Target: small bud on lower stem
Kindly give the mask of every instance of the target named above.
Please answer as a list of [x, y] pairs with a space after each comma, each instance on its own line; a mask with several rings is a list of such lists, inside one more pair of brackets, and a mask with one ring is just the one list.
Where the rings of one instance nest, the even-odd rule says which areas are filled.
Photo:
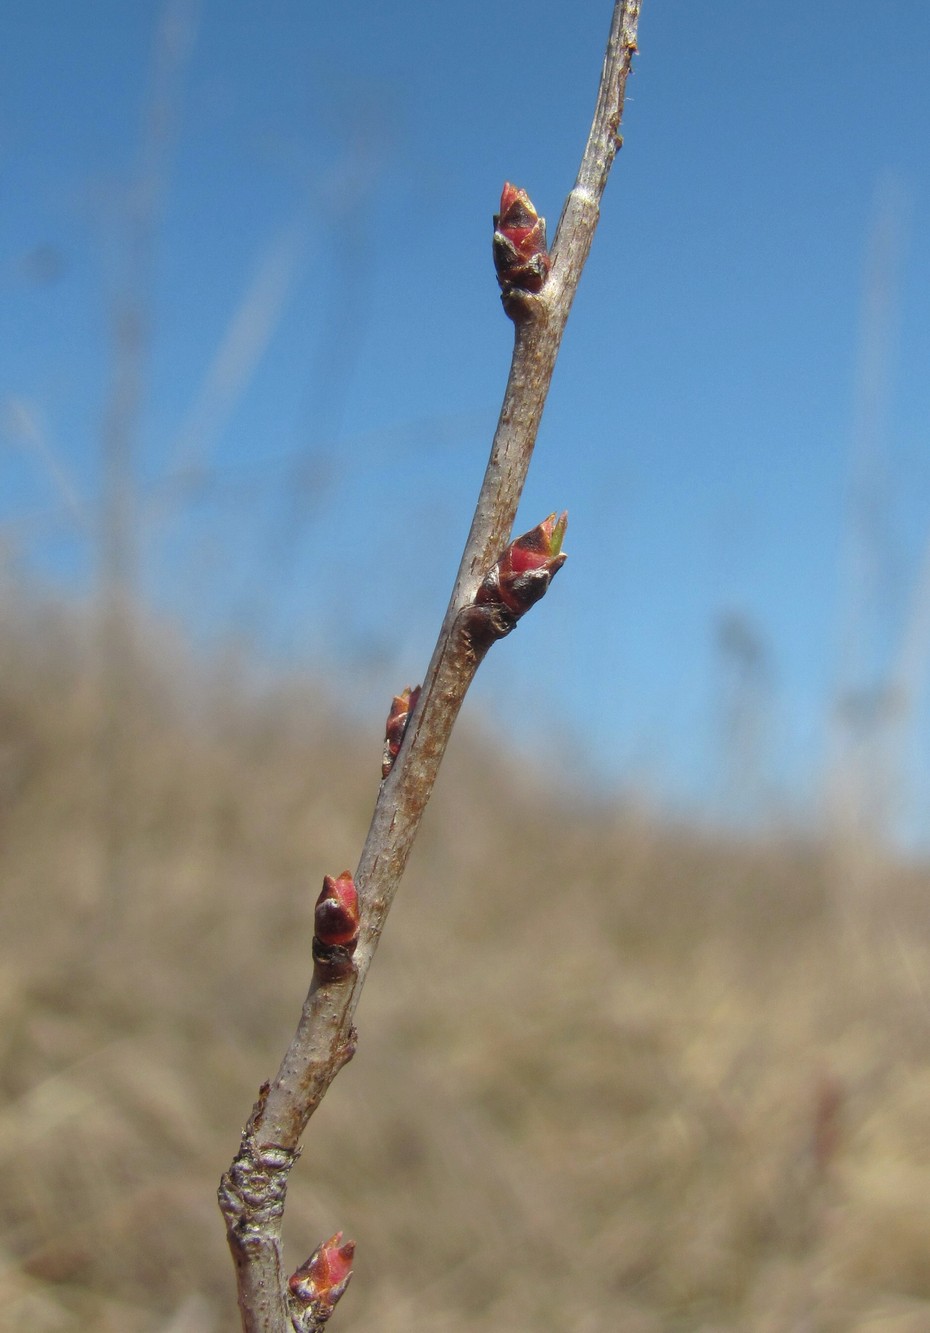
[[382, 761], [382, 778], [387, 777], [399, 752], [406, 731], [410, 716], [416, 707], [421, 691], [421, 686], [405, 688], [400, 695], [394, 696], [386, 724], [385, 735], [385, 742]]
[[335, 1306], [345, 1291], [352, 1275], [352, 1261], [355, 1249], [355, 1241], [342, 1242], [342, 1232], [337, 1232], [317, 1248], [310, 1257], [289, 1279], [288, 1286], [295, 1299], [310, 1312], [317, 1323], [322, 1324], [329, 1319]]

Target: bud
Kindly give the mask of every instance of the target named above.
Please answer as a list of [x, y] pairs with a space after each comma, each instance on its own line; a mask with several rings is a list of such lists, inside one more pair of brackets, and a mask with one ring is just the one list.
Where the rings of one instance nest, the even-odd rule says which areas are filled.
[[325, 875], [323, 886], [315, 907], [315, 935], [323, 944], [333, 946], [354, 947], [358, 937], [359, 925], [358, 897], [352, 874], [346, 870], [337, 879]]
[[550, 264], [546, 241], [545, 219], [540, 217], [526, 192], [508, 183], [504, 185], [500, 205], [500, 213], [494, 216], [493, 256], [498, 280], [505, 298], [515, 289], [522, 292], [537, 293], [541, 290], [549, 274]]
[[345, 1291], [352, 1275], [351, 1265], [355, 1249], [355, 1241], [342, 1242], [342, 1232], [337, 1232], [328, 1240], [322, 1243], [302, 1266], [297, 1269], [288, 1282], [289, 1289], [298, 1302], [308, 1310], [316, 1324], [325, 1323], [331, 1315], [335, 1306]]
[[399, 752], [407, 727], [410, 715], [414, 710], [421, 694], [421, 685], [414, 688], [406, 687], [399, 696], [394, 696], [385, 729], [385, 742], [382, 763], [382, 778], [387, 777]]
[[567, 522], [567, 511], [557, 518], [555, 512], [536, 527], [515, 540], [506, 549], [481, 584], [475, 598], [476, 605], [495, 605], [504, 607], [517, 620], [545, 594], [552, 579], [565, 562], [566, 556], [561, 549]]
[[314, 922], [313, 955], [320, 979], [334, 982], [351, 974], [353, 968], [352, 957], [357, 947], [360, 921], [358, 897], [352, 874], [346, 870], [337, 879], [325, 875], [322, 889], [315, 907]]

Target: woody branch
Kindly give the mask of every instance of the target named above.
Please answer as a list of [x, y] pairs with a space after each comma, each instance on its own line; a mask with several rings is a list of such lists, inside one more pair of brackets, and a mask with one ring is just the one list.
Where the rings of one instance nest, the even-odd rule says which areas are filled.
[[485, 653], [543, 593], [565, 558], [560, 549], [566, 518], [554, 516], [507, 546], [532, 454], [562, 335], [598, 220], [600, 202], [617, 148], [627, 80], [635, 50], [640, 6], [639, 0], [616, 0], [592, 125], [574, 188], [566, 201], [551, 250], [545, 248], [545, 225], [524, 192], [506, 185], [495, 222], [494, 253], [504, 308], [514, 325], [515, 337], [510, 373], [488, 465], [451, 597], [426, 676], [416, 698], [399, 696], [389, 719], [384, 775], [357, 870], [326, 881], [317, 906], [313, 977], [294, 1036], [274, 1079], [262, 1086], [235, 1157], [220, 1186], [219, 1196], [235, 1266], [243, 1333], [311, 1333], [324, 1327], [349, 1279], [353, 1246], [338, 1235], [323, 1244], [287, 1281], [281, 1234], [287, 1182], [305, 1126], [337, 1073], [355, 1051], [354, 1012], [461, 703]]

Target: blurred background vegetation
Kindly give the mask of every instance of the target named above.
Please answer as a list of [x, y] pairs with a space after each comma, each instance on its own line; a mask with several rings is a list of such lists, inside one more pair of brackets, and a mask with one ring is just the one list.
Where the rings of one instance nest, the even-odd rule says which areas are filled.
[[[479, 1330], [924, 1330], [930, 1326], [930, 1129], [928, 872], [877, 858], [861, 866], [854, 897], [835, 845], [702, 835], [571, 787], [544, 762], [529, 766], [464, 727], [454, 741], [360, 1008], [360, 1049], [315, 1116], [291, 1189], [286, 1236], [293, 1261], [338, 1227], [359, 1239], [355, 1282], [337, 1315], [346, 1328]], [[312, 907], [322, 874], [354, 863], [378, 779], [381, 740], [346, 723], [336, 702], [302, 678], [260, 681], [233, 655], [204, 667], [162, 625], [137, 626], [120, 760], [120, 898], [108, 898], [112, 783], [102, 775], [95, 639], [81, 613], [5, 590], [0, 691], [2, 816], [0, 1176], [5, 1200], [0, 1229], [0, 1326], [12, 1330], [225, 1330], [236, 1326], [232, 1275], [214, 1192], [261, 1079], [273, 1073], [296, 1019], [311, 965]]]

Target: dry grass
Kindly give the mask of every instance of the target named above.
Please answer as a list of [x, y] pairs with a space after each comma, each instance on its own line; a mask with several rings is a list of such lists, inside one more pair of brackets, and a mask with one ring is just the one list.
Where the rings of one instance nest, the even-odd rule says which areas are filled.
[[[880, 910], [839, 913], [831, 859], [799, 846], [743, 848], [651, 826], [560, 789], [556, 771], [528, 787], [507, 762], [457, 737], [359, 1012], [360, 1049], [317, 1115], [293, 1183], [286, 1235], [295, 1265], [321, 1237], [341, 1227], [359, 1240], [356, 1281], [336, 1317], [340, 1328], [396, 1333], [715, 1330], [904, 1333], [930, 1330], [930, 878], [895, 870], [880, 885]], [[149, 635], [126, 738], [127, 861], [132, 888], [115, 916], [99, 904], [101, 825], [94, 700], [79, 626], [5, 609], [0, 683], [0, 850], [4, 882], [0, 921], [0, 1176], [5, 1200], [0, 1235], [0, 1328], [12, 1330], [207, 1333], [236, 1327], [232, 1275], [213, 1194], [260, 1080], [273, 1071], [296, 1017], [310, 969], [311, 910], [322, 874], [355, 862], [378, 778], [379, 736], [358, 741], [309, 687], [258, 694], [226, 674], [189, 671], [161, 636]]]

